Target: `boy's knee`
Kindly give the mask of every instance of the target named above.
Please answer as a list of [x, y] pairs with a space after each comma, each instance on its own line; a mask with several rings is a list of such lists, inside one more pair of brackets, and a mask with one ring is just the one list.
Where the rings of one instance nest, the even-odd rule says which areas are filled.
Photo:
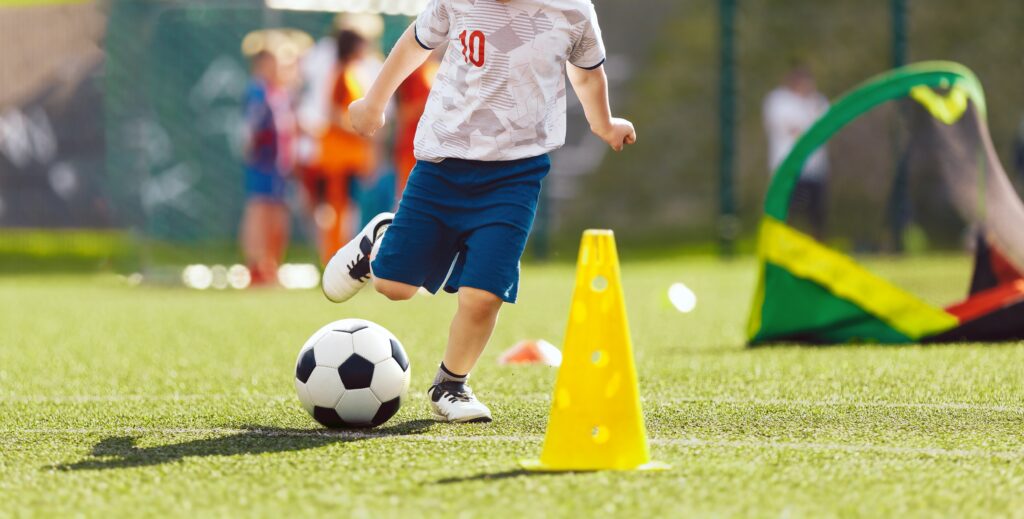
[[481, 320], [493, 318], [499, 311], [503, 303], [502, 299], [492, 293], [478, 289], [464, 287], [459, 290], [459, 303], [460, 309], [470, 314], [471, 318]]
[[408, 300], [415, 296], [419, 288], [417, 287], [403, 283], [376, 278], [373, 281], [374, 289], [379, 293], [393, 301], [401, 301]]

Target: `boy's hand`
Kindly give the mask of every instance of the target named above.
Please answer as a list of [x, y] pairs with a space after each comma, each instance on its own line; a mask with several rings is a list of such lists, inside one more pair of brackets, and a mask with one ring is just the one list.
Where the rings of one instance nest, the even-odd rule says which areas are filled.
[[633, 124], [627, 120], [619, 118], [612, 118], [607, 126], [599, 128], [598, 127], [592, 128], [592, 131], [609, 145], [614, 151], [619, 152], [628, 144], [635, 144], [637, 137]]
[[370, 105], [364, 97], [353, 102], [349, 106], [349, 117], [354, 130], [359, 134], [365, 137], [372, 137], [385, 123], [385, 117], [384, 110], [376, 108]]

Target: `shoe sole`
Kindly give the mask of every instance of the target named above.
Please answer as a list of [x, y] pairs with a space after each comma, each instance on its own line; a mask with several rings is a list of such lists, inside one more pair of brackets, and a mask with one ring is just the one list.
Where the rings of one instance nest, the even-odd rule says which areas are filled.
[[[331, 302], [336, 304], [340, 304], [346, 302], [352, 298], [359, 290], [356, 291], [353, 295], [348, 298], [342, 298], [336, 299], [329, 295], [326, 288], [325, 283], [321, 280], [320, 286], [321, 292], [326, 299]], [[364, 285], [368, 282], [364, 282], [363, 285]]]
[[489, 423], [493, 421], [492, 417], [488, 416], [473, 417], [465, 419], [457, 420], [452, 420], [440, 414], [434, 413], [433, 418], [435, 421], [447, 423]]

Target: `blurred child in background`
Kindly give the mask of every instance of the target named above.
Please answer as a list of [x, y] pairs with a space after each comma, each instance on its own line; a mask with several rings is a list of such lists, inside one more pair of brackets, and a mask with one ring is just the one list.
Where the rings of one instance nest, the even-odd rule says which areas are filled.
[[278, 267], [283, 260], [288, 244], [290, 227], [288, 211], [285, 200], [286, 189], [292, 166], [292, 145], [295, 133], [295, 121], [288, 92], [283, 82], [278, 60], [270, 51], [264, 50], [252, 57], [252, 77], [246, 91], [244, 102], [245, 138], [245, 177], [246, 201], [240, 233], [242, 252], [251, 273], [253, 285], [275, 284]]
[[353, 203], [353, 187], [357, 179], [372, 173], [374, 166], [373, 144], [370, 140], [355, 133], [348, 118], [348, 105], [363, 95], [361, 83], [358, 78], [359, 63], [365, 58], [368, 50], [367, 41], [354, 30], [342, 30], [337, 36], [337, 59], [333, 84], [330, 94], [329, 121], [319, 145], [320, 155], [315, 167], [307, 169], [304, 181], [314, 212], [314, 216], [320, 236], [318, 240], [322, 259], [325, 264], [339, 247], [349, 239], [357, 209]]

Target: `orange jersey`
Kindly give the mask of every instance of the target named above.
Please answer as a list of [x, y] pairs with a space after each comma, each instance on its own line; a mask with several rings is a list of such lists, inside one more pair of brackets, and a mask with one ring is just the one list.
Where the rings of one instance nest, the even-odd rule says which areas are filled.
[[398, 106], [394, 152], [394, 160], [399, 180], [397, 188], [400, 193], [415, 162], [414, 151], [415, 134], [429, 96], [439, 66], [434, 61], [428, 61], [407, 78], [400, 86], [397, 92]]
[[353, 71], [341, 70], [337, 75], [331, 97], [331, 108], [332, 120], [321, 141], [320, 168], [325, 176], [356, 175], [369, 174], [372, 168], [372, 155], [373, 147], [371, 141], [341, 127], [337, 119], [347, 114], [349, 104], [363, 95], [362, 88], [356, 80]]

